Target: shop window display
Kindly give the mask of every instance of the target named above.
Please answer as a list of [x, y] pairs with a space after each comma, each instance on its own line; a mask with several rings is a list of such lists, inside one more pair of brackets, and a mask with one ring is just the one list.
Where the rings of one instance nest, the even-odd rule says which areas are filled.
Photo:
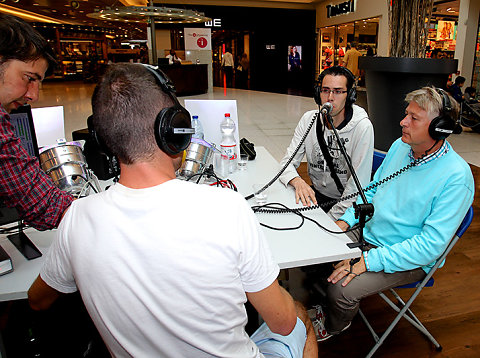
[[378, 41], [378, 18], [373, 18], [327, 27], [321, 29], [321, 34], [319, 40], [319, 52], [318, 73], [325, 69], [334, 65], [343, 65], [343, 59], [350, 43], [354, 41], [358, 43], [357, 49], [365, 56], [371, 56], [375, 55]]

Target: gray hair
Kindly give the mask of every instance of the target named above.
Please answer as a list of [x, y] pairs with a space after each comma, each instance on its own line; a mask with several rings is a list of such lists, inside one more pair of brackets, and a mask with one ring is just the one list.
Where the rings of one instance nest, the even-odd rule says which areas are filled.
[[448, 113], [453, 120], [455, 120], [458, 118], [459, 110], [459, 106], [456, 100], [452, 97], [445, 91], [439, 88], [435, 88], [433, 85], [428, 87], [423, 87], [417, 90], [411, 92], [406, 95], [405, 101], [409, 103], [412, 101], [416, 102], [421, 108], [425, 110], [432, 119], [438, 116], [442, 113], [444, 108], [443, 101], [443, 96], [439, 92], [439, 91], [443, 92], [445, 96], [448, 96], [452, 110]]

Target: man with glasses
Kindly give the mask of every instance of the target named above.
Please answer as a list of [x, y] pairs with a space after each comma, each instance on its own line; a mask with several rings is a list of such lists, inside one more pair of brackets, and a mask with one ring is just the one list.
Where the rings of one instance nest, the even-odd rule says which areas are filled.
[[[367, 244], [360, 259], [356, 264], [347, 259], [336, 264], [327, 279], [326, 315], [317, 307], [317, 319], [314, 325], [320, 342], [347, 329], [357, 312], [362, 299], [376, 293], [424, 279], [446, 248], [462, 221], [474, 198], [475, 186], [470, 166], [453, 149], [446, 139], [454, 130], [458, 116], [459, 106], [445, 91], [432, 87], [424, 87], [407, 94], [405, 100], [407, 104], [404, 118], [400, 121], [402, 136], [393, 143], [381, 165], [375, 174], [372, 183], [385, 183], [366, 192], [366, 200], [374, 205], [375, 212], [371, 220], [367, 222], [362, 234]], [[359, 223], [351, 207], [336, 223], [344, 231], [353, 228], [347, 235], [354, 241], [358, 241], [359, 230], [354, 226]], [[325, 283], [319, 277], [320, 284]], [[408, 166], [408, 171], [402, 171]]]
[[[282, 167], [290, 158], [299, 145], [300, 148], [287, 168], [279, 179], [286, 185], [291, 185], [295, 188], [297, 204], [300, 200], [305, 206], [325, 204], [322, 208], [336, 221], [354, 201], [356, 197], [333, 204], [332, 201], [356, 192], [357, 190], [345, 159], [341, 153], [334, 133], [328, 121], [322, 115], [318, 115], [319, 110], [313, 110], [305, 113], [297, 126], [292, 140], [285, 156], [280, 163]], [[333, 108], [330, 115], [354, 167], [362, 186], [368, 183], [371, 175], [373, 154], [373, 127], [365, 110], [354, 104], [356, 96], [355, 89], [355, 79], [352, 73], [344, 67], [336, 66], [327, 69], [322, 72], [315, 87], [314, 99], [319, 106], [328, 102], [332, 104]], [[309, 186], [298, 174], [297, 169], [305, 154], [308, 165], [308, 173], [313, 185]], [[316, 115], [318, 118], [302, 144], [301, 141], [309, 125]]]

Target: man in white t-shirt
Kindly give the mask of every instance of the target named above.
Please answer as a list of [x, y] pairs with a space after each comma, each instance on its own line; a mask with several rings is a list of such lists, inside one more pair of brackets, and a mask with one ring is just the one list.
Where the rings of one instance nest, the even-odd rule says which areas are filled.
[[[173, 133], [173, 128], [190, 128], [190, 116], [173, 95], [171, 84], [162, 72], [152, 66], [137, 64], [117, 64], [111, 66], [95, 90], [92, 102], [94, 128], [98, 138], [119, 159], [121, 170], [120, 180], [107, 191], [76, 201], [66, 213], [39, 276], [29, 290], [29, 303], [35, 310], [49, 307], [60, 294], [79, 290], [86, 307], [110, 352], [114, 357], [265, 357], [317, 357], [317, 347], [313, 329], [306, 313], [276, 281], [280, 269], [274, 262], [255, 215], [241, 196], [233, 191], [177, 180], [175, 174], [183, 150], [189, 143], [190, 135]], [[250, 338], [244, 330], [247, 319], [244, 303], [248, 300], [266, 322]]]

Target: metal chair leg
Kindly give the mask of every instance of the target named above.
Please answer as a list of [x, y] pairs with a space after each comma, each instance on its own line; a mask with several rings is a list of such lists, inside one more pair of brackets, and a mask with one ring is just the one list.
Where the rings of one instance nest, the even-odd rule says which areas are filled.
[[[441, 350], [441, 346], [427, 329], [408, 307], [403, 317], [410, 323], [427, 337], [435, 346], [437, 350]], [[397, 313], [400, 312], [400, 308], [396, 305], [385, 295], [385, 294], [381, 293], [379, 294]], [[405, 307], [405, 303], [399, 295], [392, 289], [390, 291], [403, 307]]]
[[361, 309], [360, 308], [358, 312], [361, 317], [372, 335], [376, 343], [377, 342], [379, 341], [379, 336], [378, 336], [373, 328], [366, 317]]

